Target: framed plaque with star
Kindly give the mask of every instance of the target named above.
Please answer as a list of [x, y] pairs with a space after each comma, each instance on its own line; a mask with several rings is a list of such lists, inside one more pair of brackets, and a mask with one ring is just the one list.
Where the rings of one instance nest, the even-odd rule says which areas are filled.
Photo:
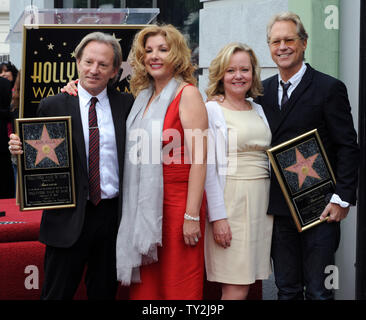
[[20, 138], [23, 144], [23, 154], [18, 156], [18, 184], [19, 190], [18, 199], [21, 211], [30, 210], [36, 210], [54, 208], [75, 207], [75, 188], [73, 164], [72, 149], [72, 145], [71, 116], [63, 117], [29, 118], [16, 119], [16, 131]]
[[328, 203], [335, 189], [335, 177], [331, 167], [319, 135], [316, 128], [315, 129], [267, 150], [272, 168], [277, 178], [298, 230], [300, 232], [315, 226], [320, 223], [319, 217]]

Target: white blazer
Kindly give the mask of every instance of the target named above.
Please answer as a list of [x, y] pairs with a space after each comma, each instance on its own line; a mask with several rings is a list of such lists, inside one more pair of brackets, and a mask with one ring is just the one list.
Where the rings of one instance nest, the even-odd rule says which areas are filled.
[[[224, 190], [226, 181], [227, 161], [228, 132], [225, 119], [220, 105], [214, 101], [210, 101], [206, 103], [206, 107], [208, 114], [209, 127], [207, 157], [207, 169], [205, 187], [208, 209], [208, 219], [210, 222], [227, 218], [226, 210], [224, 200]], [[253, 108], [262, 119], [269, 129], [269, 125], [261, 106], [251, 100], [248, 100]], [[235, 136], [230, 137], [230, 143], [234, 143]]]

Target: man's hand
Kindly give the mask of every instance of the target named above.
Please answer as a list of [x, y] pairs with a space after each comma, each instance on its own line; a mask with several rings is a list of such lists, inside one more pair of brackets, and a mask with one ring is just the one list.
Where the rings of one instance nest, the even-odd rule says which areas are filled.
[[320, 217], [321, 222], [322, 221], [328, 217], [327, 223], [328, 222], [338, 222], [346, 218], [350, 208], [349, 206], [345, 208], [344, 208], [337, 204], [333, 203], [329, 203], [324, 210]]
[[9, 145], [9, 149], [10, 153], [14, 155], [21, 154], [23, 153], [22, 146], [22, 144], [19, 137], [15, 134], [11, 134], [9, 137], [10, 139], [8, 143]]

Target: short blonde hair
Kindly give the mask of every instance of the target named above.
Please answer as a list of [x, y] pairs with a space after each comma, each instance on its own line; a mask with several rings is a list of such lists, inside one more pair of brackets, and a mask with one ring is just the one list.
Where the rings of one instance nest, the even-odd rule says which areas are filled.
[[253, 77], [251, 89], [247, 93], [247, 97], [255, 98], [262, 94], [263, 89], [260, 77], [260, 69], [257, 58], [254, 52], [248, 45], [238, 42], [234, 42], [230, 43], [221, 49], [216, 57], [212, 61], [209, 68], [209, 83], [206, 92], [208, 99], [210, 99], [214, 96], [219, 95], [223, 95], [225, 94], [223, 82], [222, 80], [224, 76], [226, 68], [229, 66], [230, 60], [234, 53], [239, 52], [248, 52], [252, 66]]
[[161, 35], [164, 37], [169, 47], [169, 52], [167, 60], [168, 63], [173, 65], [175, 69], [174, 73], [174, 77], [181, 77], [186, 82], [196, 85], [197, 81], [193, 74], [196, 68], [191, 61], [191, 51], [188, 46], [186, 40], [180, 31], [175, 28], [174, 26], [169, 24], [170, 25], [151, 25], [146, 27], [136, 34], [133, 42], [129, 61], [133, 69], [133, 73], [130, 80], [130, 90], [135, 97], [142, 90], [148, 87], [150, 82], [152, 81], [152, 77], [147, 72], [144, 64], [145, 50], [145, 45], [148, 38], [152, 36]]

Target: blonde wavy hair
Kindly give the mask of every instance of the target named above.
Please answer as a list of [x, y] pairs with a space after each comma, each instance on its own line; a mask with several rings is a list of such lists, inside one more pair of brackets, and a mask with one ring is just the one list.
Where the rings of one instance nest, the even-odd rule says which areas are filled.
[[255, 98], [258, 96], [262, 95], [263, 88], [260, 77], [260, 69], [257, 58], [254, 52], [248, 45], [238, 42], [230, 43], [221, 49], [217, 55], [212, 61], [209, 68], [209, 83], [206, 92], [208, 99], [212, 99], [214, 96], [221, 95], [225, 95], [224, 86], [222, 81], [226, 70], [229, 65], [231, 57], [237, 52], [248, 52], [252, 66], [253, 77], [252, 75], [252, 85], [250, 89], [247, 93], [247, 97]]
[[140, 91], [148, 87], [153, 78], [147, 73], [144, 63], [145, 53], [145, 45], [148, 38], [152, 36], [160, 35], [164, 37], [169, 47], [169, 53], [167, 58], [167, 62], [175, 67], [174, 77], [181, 77], [186, 82], [196, 85], [197, 81], [193, 74], [196, 68], [191, 61], [191, 51], [188, 46], [186, 40], [180, 31], [175, 28], [174, 26], [169, 24], [170, 25], [151, 25], [146, 27], [136, 34], [133, 42], [129, 58], [129, 62], [133, 69], [133, 72], [130, 81], [130, 87], [131, 93], [136, 97]]

